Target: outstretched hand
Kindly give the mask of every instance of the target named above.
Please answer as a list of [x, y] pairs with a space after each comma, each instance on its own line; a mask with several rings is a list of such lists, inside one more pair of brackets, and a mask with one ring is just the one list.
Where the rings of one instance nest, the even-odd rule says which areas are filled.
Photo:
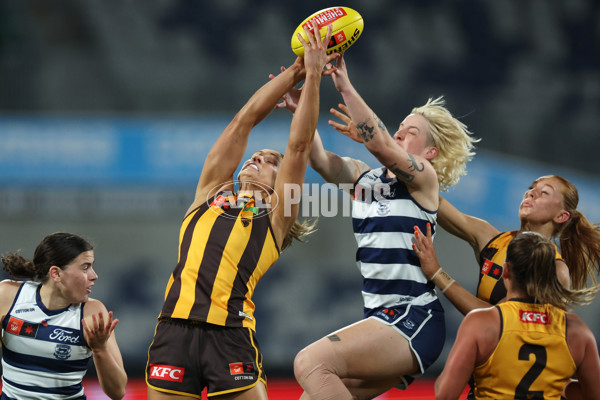
[[337, 105], [342, 112], [341, 112], [334, 108], [330, 108], [330, 113], [337, 117], [344, 122], [343, 124], [329, 119], [328, 124], [336, 130], [341, 133], [355, 141], [360, 143], [364, 143], [358, 132], [354, 123], [351, 118], [350, 113], [348, 109], [345, 104], [341, 103]]
[[103, 348], [110, 337], [116, 326], [119, 321], [118, 319], [113, 319], [113, 311], [108, 311], [108, 321], [104, 321], [104, 313], [100, 312], [96, 314], [91, 314], [91, 326], [86, 321], [86, 319], [82, 319], [82, 324], [85, 338], [88, 345], [92, 350], [100, 350]]
[[341, 93], [349, 90], [353, 87], [350, 82], [348, 73], [345, 61], [343, 54], [340, 54], [336, 62], [335, 72], [331, 74], [336, 90]]
[[297, 33], [297, 37], [304, 47], [304, 63], [307, 74], [310, 68], [323, 75], [330, 75], [334, 73], [336, 69], [331, 63], [334, 59], [338, 58], [338, 54], [332, 53], [334, 54], [327, 55], [327, 47], [330, 41], [332, 34], [332, 26], [330, 23], [327, 27], [327, 31], [322, 40], [317, 22], [313, 20], [304, 26], [304, 30], [307, 37], [307, 41], [300, 33]]
[[[298, 38], [305, 48], [305, 53], [304, 57], [299, 57], [295, 60], [295, 64], [301, 64], [301, 75], [306, 76], [306, 66], [319, 69], [322, 75], [332, 75], [337, 69], [330, 63], [340, 56], [335, 53], [327, 55], [327, 46], [331, 38], [332, 26], [328, 25], [327, 33], [322, 41], [316, 23], [314, 23], [313, 29], [309, 29], [307, 25], [304, 29], [307, 36], [308, 42], [298, 33]], [[302, 91], [302, 87], [299, 88], [293, 87], [283, 95], [280, 102], [274, 108], [285, 108], [294, 113], [297, 107], [300, 97]], [[275, 79], [275, 74], [269, 74], [269, 79]], [[281, 66], [279, 71], [284, 72], [286, 68]]]
[[431, 224], [427, 223], [427, 235], [424, 235], [416, 225], [414, 228], [414, 238], [413, 249], [420, 260], [421, 268], [425, 276], [430, 279], [441, 267], [438, 261], [433, 243], [431, 228]]
[[[289, 110], [294, 113], [297, 107], [300, 98], [301, 92], [301, 88], [292, 87], [290, 90], [283, 95], [280, 102], [276, 104], [275, 108], [285, 108]], [[275, 75], [269, 73], [269, 79], [274, 79]], [[284, 66], [280, 67], [281, 72], [285, 71], [286, 69]]]

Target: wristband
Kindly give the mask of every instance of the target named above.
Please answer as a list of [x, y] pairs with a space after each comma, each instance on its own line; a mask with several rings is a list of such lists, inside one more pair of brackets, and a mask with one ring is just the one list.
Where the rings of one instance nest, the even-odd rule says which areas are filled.
[[441, 266], [433, 275], [430, 279], [430, 281], [433, 281], [437, 274], [441, 271], [442, 271], [442, 270]]
[[447, 291], [449, 287], [453, 285], [456, 282], [453, 278], [448, 285], [443, 289], [441, 291], [443, 294]]

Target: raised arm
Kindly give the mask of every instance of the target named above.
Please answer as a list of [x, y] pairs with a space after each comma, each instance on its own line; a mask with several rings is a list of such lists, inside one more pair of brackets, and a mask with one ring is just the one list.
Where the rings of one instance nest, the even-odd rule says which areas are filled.
[[432, 281], [456, 308], [464, 315], [476, 308], [483, 308], [491, 306], [491, 304], [473, 295], [452, 278], [443, 270], [438, 261], [433, 243], [431, 228], [429, 224], [427, 226], [427, 233], [425, 236], [416, 225], [414, 228], [415, 242], [412, 247], [420, 261], [421, 268], [427, 279]]
[[[331, 26], [328, 26], [327, 33], [322, 42], [318, 28], [307, 32], [309, 44], [298, 35], [305, 48], [304, 61], [306, 72], [306, 77], [303, 89], [295, 112], [292, 119], [287, 147], [275, 181], [273, 198], [279, 199], [279, 204], [273, 206], [271, 221], [276, 240], [281, 244], [296, 220], [299, 208], [299, 202], [290, 202], [290, 189], [300, 190], [304, 180], [306, 168], [318, 120], [320, 102], [319, 97], [321, 78], [324, 66], [336, 57], [335, 53], [327, 57], [326, 49], [331, 36]], [[278, 96], [283, 96], [285, 91]], [[283, 75], [287, 70], [282, 72]]]
[[113, 313], [107, 311], [105, 306], [98, 300], [90, 299], [84, 306], [84, 318], [82, 322], [85, 340], [93, 352], [93, 359], [100, 385], [104, 393], [112, 400], [124, 398], [127, 380], [127, 376], [124, 367], [121, 353], [115, 337], [114, 330], [118, 322], [118, 318], [113, 320]]
[[325, 181], [338, 185], [343, 184], [354, 184], [361, 174], [370, 169], [368, 165], [360, 160], [349, 158], [351, 157], [342, 157], [324, 148], [322, 141], [318, 132], [315, 132], [315, 136], [313, 142], [309, 160], [309, 165], [317, 172], [318, 172]]
[[332, 75], [336, 88], [341, 94], [355, 124], [358, 132], [367, 149], [385, 166], [410, 187], [430, 193], [438, 191], [436, 172], [431, 164], [421, 155], [411, 154], [396, 143], [381, 120], [360, 96], [349, 80], [344, 58], [340, 57], [337, 62], [337, 71]]
[[[368, 165], [360, 160], [344, 157], [325, 149], [318, 130], [315, 130], [314, 138], [308, 163], [326, 182], [338, 185], [343, 184], [353, 184], [362, 173], [370, 169]], [[347, 108], [342, 104], [340, 108], [347, 113], [343, 114], [333, 108], [330, 111], [345, 122], [345, 125], [330, 120], [329, 124], [340, 132], [352, 138], [351, 134], [357, 135], [354, 125], [348, 114]], [[285, 108], [295, 113], [302, 90], [293, 87], [282, 97], [282, 101], [277, 104], [277, 108]], [[269, 76], [274, 79], [274, 74]], [[280, 70], [285, 71], [284, 66]]]
[[479, 254], [489, 241], [499, 234], [500, 232], [488, 222], [482, 219], [465, 214], [460, 211], [444, 198], [440, 196], [437, 220], [438, 224], [449, 233], [467, 242], [473, 249], [477, 260], [479, 258]]
[[[331, 152], [325, 150], [318, 132], [316, 132], [309, 164], [328, 182], [338, 184], [354, 184], [361, 174], [371, 169], [367, 164], [360, 160], [347, 157], [341, 157]], [[338, 104], [343, 113], [331, 107], [330, 112], [344, 122], [344, 124], [331, 120], [328, 121], [329, 125], [341, 133], [362, 144], [362, 141], [358, 135], [355, 125], [350, 116], [349, 111], [344, 104]]]
[[302, 58], [297, 58], [294, 64], [262, 86], [248, 101], [235, 116], [216, 141], [206, 158], [198, 184], [193, 204], [190, 206], [190, 210], [195, 208], [205, 201], [210, 191], [218, 185], [223, 185], [233, 180], [233, 174], [239, 165], [246, 150], [250, 130], [266, 117], [273, 109], [283, 94], [304, 78], [305, 70]]

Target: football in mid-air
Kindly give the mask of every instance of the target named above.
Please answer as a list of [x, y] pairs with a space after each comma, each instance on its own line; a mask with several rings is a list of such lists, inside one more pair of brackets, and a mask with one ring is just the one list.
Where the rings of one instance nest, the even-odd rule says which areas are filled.
[[297, 32], [301, 34], [304, 40], [308, 42], [304, 27], [308, 27], [309, 22], [316, 22], [322, 39], [326, 36], [328, 24], [332, 24], [332, 36], [327, 49], [327, 54], [335, 53], [342, 53], [355, 43], [362, 33], [364, 26], [364, 22], [362, 16], [356, 11], [347, 7], [340, 6], [338, 7], [332, 7], [321, 10], [311, 15], [302, 22], [295, 30], [292, 36], [291, 43], [291, 48], [296, 55], [300, 57], [304, 57], [304, 48], [297, 36]]

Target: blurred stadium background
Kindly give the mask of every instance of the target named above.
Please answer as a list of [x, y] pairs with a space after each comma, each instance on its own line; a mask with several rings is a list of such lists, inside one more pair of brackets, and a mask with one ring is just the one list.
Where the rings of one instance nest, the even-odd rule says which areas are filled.
[[[191, 199], [207, 151], [234, 114], [269, 76], [295, 60], [289, 46], [292, 31], [307, 16], [320, 9], [342, 3], [325, 1], [286, 2], [270, 0], [102, 0], [0, 0], [0, 253], [19, 250], [28, 258], [44, 235], [57, 231], [73, 231], [95, 242], [99, 279], [93, 291], [120, 318], [117, 335], [130, 377], [141, 377], [167, 280], [176, 262], [179, 223]], [[407, 0], [347, 1], [342, 4], [358, 10], [365, 20], [365, 33], [346, 55], [350, 77], [361, 94], [391, 130], [415, 107], [433, 96], [445, 95], [449, 108], [482, 139], [465, 178], [445, 196], [463, 211], [487, 219], [501, 229], [518, 229], [517, 209], [523, 193], [536, 177], [555, 172], [568, 178], [580, 189], [580, 208], [592, 222], [600, 222], [600, 53], [600, 3], [595, 0]], [[260, 284], [256, 294], [258, 333], [269, 377], [290, 378], [293, 355], [307, 344], [336, 329], [361, 318], [360, 276], [354, 265], [355, 246], [349, 218], [320, 214], [317, 231], [306, 244], [297, 244], [282, 256]], [[435, 242], [443, 265], [467, 288], [475, 291], [477, 270], [471, 248], [440, 230]], [[328, 149], [375, 163], [362, 147], [328, 128], [328, 109], [341, 101], [330, 80], [323, 81], [320, 130]], [[277, 110], [252, 133], [249, 153], [265, 146], [283, 151], [291, 118], [285, 110]], [[426, 375], [432, 379], [440, 372], [462, 316], [447, 302], [447, 344], [444, 353]], [[577, 311], [600, 337], [598, 301]], [[309, 170], [306, 180], [320, 187], [322, 179]]]

